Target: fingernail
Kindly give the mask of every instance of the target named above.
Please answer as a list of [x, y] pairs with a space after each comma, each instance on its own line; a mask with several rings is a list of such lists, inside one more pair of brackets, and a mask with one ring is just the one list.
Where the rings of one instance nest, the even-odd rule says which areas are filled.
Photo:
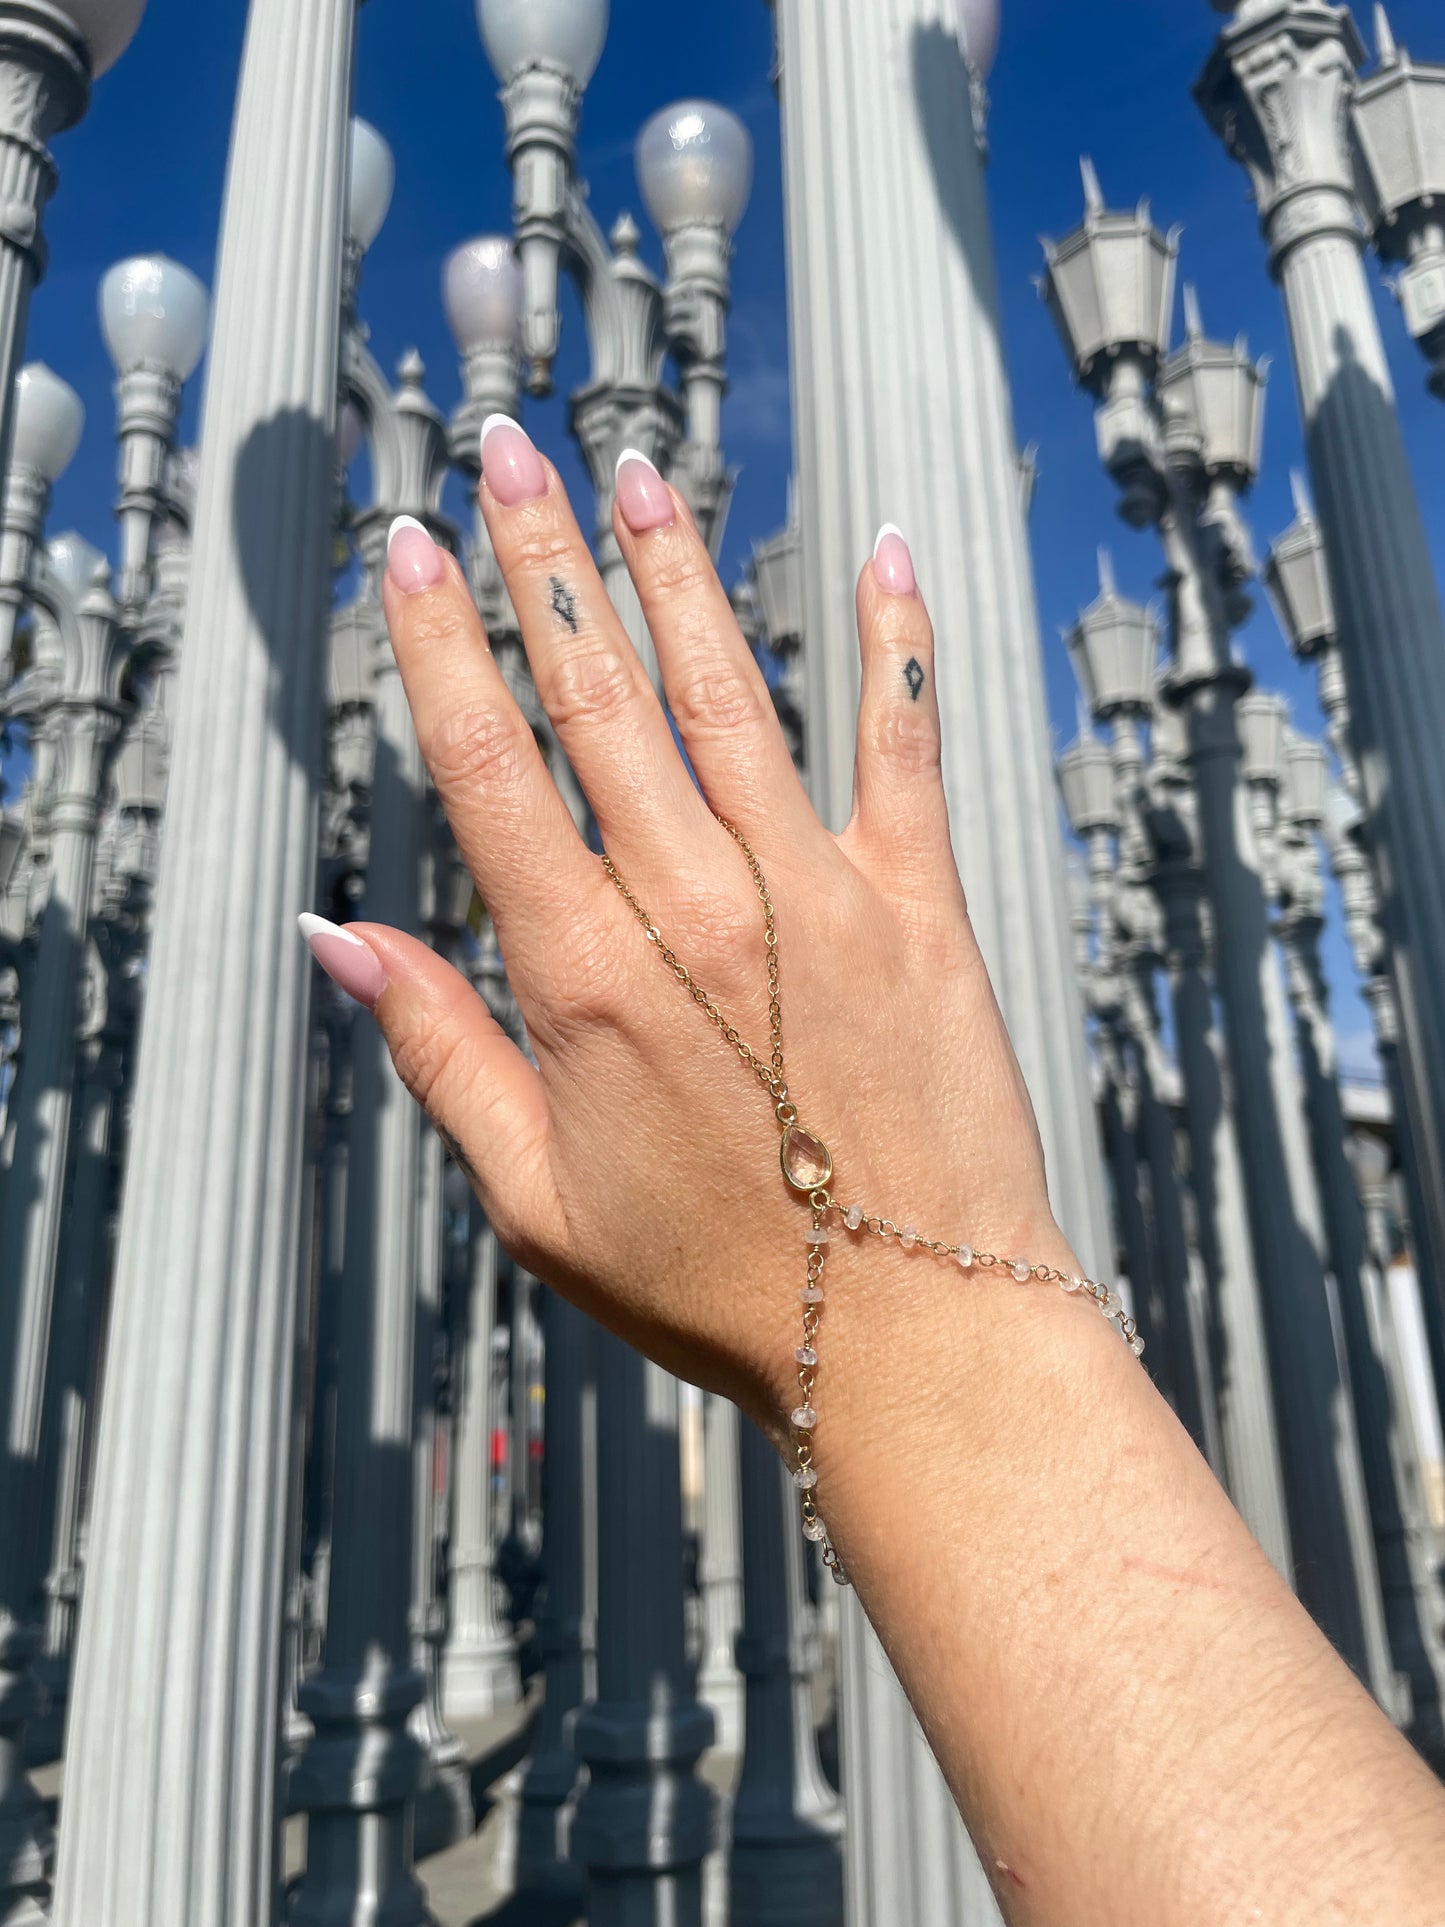
[[397, 587], [405, 594], [413, 594], [434, 586], [441, 581], [446, 571], [441, 550], [421, 523], [410, 516], [400, 516], [392, 523], [388, 538], [388, 571]]
[[330, 978], [348, 995], [368, 1010], [373, 1010], [388, 983], [384, 967], [374, 951], [361, 939], [342, 927], [312, 913], [303, 913], [299, 919], [300, 930], [313, 956]]
[[648, 457], [634, 449], [625, 449], [619, 457], [616, 472], [616, 497], [623, 519], [631, 532], [639, 534], [671, 526], [675, 521], [675, 510], [672, 497], [655, 466]]
[[514, 506], [543, 496], [547, 490], [547, 477], [539, 454], [524, 430], [512, 418], [495, 413], [484, 422], [481, 438], [481, 454], [483, 473], [489, 491], [503, 506]]
[[895, 525], [885, 524], [879, 533], [875, 546], [873, 564], [875, 575], [879, 584], [886, 592], [897, 595], [911, 595], [916, 593], [916, 578], [910, 551], [900, 531]]

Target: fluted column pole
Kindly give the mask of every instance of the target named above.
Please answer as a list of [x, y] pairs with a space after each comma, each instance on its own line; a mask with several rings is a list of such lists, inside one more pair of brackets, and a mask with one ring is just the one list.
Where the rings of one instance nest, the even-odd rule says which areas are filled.
[[443, 1706], [449, 1721], [484, 1718], [519, 1699], [520, 1685], [514, 1641], [499, 1612], [491, 1483], [490, 1447], [494, 1421], [492, 1364], [497, 1292], [497, 1244], [491, 1229], [481, 1221], [472, 1223], [468, 1242], [467, 1301], [460, 1358], [451, 1470], [453, 1484], [448, 1635], [442, 1657]]
[[703, 1514], [698, 1576], [703, 1608], [703, 1652], [698, 1678], [698, 1697], [712, 1710], [716, 1724], [716, 1742], [723, 1752], [736, 1755], [741, 1749], [743, 1681], [736, 1665], [734, 1647], [742, 1615], [742, 1585], [738, 1459], [739, 1414], [730, 1401], [716, 1394], [703, 1395], [704, 1461]]
[[1364, 49], [1348, 9], [1314, 0], [1247, 0], [1226, 27], [1195, 92], [1207, 118], [1251, 175], [1274, 275], [1284, 296], [1310, 471], [1333, 582], [1351, 716], [1400, 1024], [1402, 1074], [1410, 1135], [1420, 1172], [1422, 1270], [1445, 1294], [1445, 841], [1439, 833], [1445, 814], [1445, 620], [1420, 507], [1410, 472], [1363, 254], [1366, 238], [1355, 189], [1347, 110]]
[[355, 0], [252, 0], [232, 142], [208, 378], [191, 591], [178, 682], [175, 738], [148, 989], [152, 1021], [141, 1039], [76, 1676], [54, 1917], [58, 1927], [153, 1927], [161, 1920], [213, 1927], [270, 1919], [277, 1905], [276, 1764], [310, 966], [295, 931], [314, 881], [316, 768], [321, 740], [321, 651], [328, 607], [343, 205]]
[[743, 1623], [736, 1642], [737, 1664], [745, 1682], [744, 1755], [731, 1815], [730, 1927], [842, 1927], [842, 1804], [825, 1779], [819, 1759], [812, 1715], [812, 1683], [806, 1655], [806, 1545], [796, 1528], [796, 1489], [774, 1450], [751, 1423], [741, 1419], [736, 1427], [742, 1528]]
[[519, 1891], [562, 1891], [580, 1900], [584, 1869], [570, 1854], [569, 1841], [579, 1764], [572, 1733], [574, 1711], [596, 1692], [598, 1435], [595, 1354], [598, 1327], [565, 1300], [548, 1291], [543, 1300], [546, 1435], [543, 1468], [543, 1576], [536, 1609], [537, 1632], [544, 1668], [545, 1692], [539, 1728], [521, 1789], [517, 1876]]
[[[1083, 1008], [1073, 963], [1036, 613], [999, 319], [976, 84], [960, 49], [954, 0], [777, 0], [789, 242], [791, 348], [808, 647], [807, 748], [811, 793], [826, 823], [840, 829], [849, 814], [859, 689], [853, 585], [884, 521], [904, 528], [937, 629], [944, 777], [955, 843], [973, 921], [1036, 1107], [1059, 1222], [1086, 1266], [1103, 1264], [1110, 1249], [1102, 1163], [1086, 1058]], [[908, 1709], [855, 1605], [845, 1600], [845, 1778], [849, 1809], [850, 1921], [887, 1918], [893, 1927], [942, 1927], [978, 1916], [952, 1881], [953, 1855], [967, 1851], [965, 1834]], [[906, 1889], [876, 1884], [888, 1866], [910, 1869]]]

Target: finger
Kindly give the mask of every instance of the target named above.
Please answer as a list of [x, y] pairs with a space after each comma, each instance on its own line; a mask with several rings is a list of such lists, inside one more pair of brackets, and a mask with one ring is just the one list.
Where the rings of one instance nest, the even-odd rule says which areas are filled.
[[694, 771], [712, 808], [732, 822], [777, 824], [791, 835], [813, 814], [786, 743], [773, 701], [687, 505], [643, 454], [628, 449], [618, 461], [614, 527], [656, 649], [669, 707]]
[[496, 923], [501, 943], [518, 970], [519, 993], [525, 989], [529, 963], [549, 953], [561, 931], [604, 900], [604, 880], [547, 770], [533, 731], [506, 685], [484, 635], [476, 608], [458, 563], [437, 546], [420, 524], [403, 517], [392, 529], [383, 597], [391, 638], [422, 751], [464, 859]]
[[950, 878], [961, 902], [941, 769], [941, 725], [936, 686], [934, 636], [927, 610], [918, 590], [910, 552], [901, 534], [890, 525], [880, 533], [873, 557], [862, 572], [856, 595], [862, 662], [861, 694], [855, 774], [855, 807], [847, 838], [865, 868], [896, 893], [937, 896], [944, 878]]
[[483, 429], [481, 505], [525, 643], [537, 692], [591, 805], [608, 850], [646, 875], [649, 860], [663, 874], [676, 866], [679, 848], [711, 849], [717, 828], [687, 774], [656, 693], [606, 591], [555, 469], [544, 461], [522, 429], [507, 417], [493, 416]]
[[308, 914], [301, 919], [302, 934], [317, 962], [344, 992], [375, 1015], [403, 1084], [421, 1105], [476, 1190], [493, 1227], [510, 1251], [556, 1249], [563, 1221], [548, 1160], [549, 1116], [540, 1075], [500, 1028], [466, 978], [421, 941], [379, 924], [353, 924], [343, 928]]

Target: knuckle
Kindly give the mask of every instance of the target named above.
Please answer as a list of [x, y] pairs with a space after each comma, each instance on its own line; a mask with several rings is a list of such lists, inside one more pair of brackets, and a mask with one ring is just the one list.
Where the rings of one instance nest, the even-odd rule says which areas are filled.
[[876, 715], [871, 732], [872, 747], [876, 755], [889, 766], [908, 776], [933, 776], [941, 771], [941, 733], [936, 713], [931, 705], [889, 703]]
[[505, 788], [516, 782], [521, 772], [527, 743], [531, 740], [508, 715], [490, 703], [463, 702], [440, 716], [428, 733], [424, 748], [427, 763], [440, 790], [444, 793], [484, 788]]
[[392, 1041], [392, 1056], [397, 1075], [434, 1123], [442, 1123], [449, 1109], [449, 1095], [460, 1084], [470, 1081], [466, 1033], [453, 1026], [448, 1013], [422, 1012], [404, 1034]]
[[550, 514], [539, 508], [519, 526], [514, 525], [508, 534], [506, 563], [507, 572], [527, 577], [544, 577], [574, 570], [577, 566], [576, 539], [565, 527], [559, 526]]
[[616, 930], [603, 920], [588, 920], [571, 925], [559, 938], [552, 953], [545, 995], [554, 1032], [563, 1040], [598, 1023], [617, 1023], [629, 1005], [624, 985], [629, 969], [625, 947], [618, 943]]
[[[764, 689], [738, 667], [714, 660], [709, 666], [686, 670], [675, 679], [676, 686], [669, 691], [671, 707], [678, 726], [685, 731], [727, 732], [760, 728], [772, 712]], [[713, 638], [707, 638], [706, 646], [710, 653], [715, 646]]]
[[649, 595], [665, 602], [688, 602], [700, 595], [716, 581], [715, 571], [697, 539], [685, 537], [665, 544], [657, 544], [647, 572]]
[[546, 710], [556, 726], [564, 730], [581, 723], [606, 727], [631, 711], [641, 694], [636, 670], [617, 649], [599, 640], [565, 651], [550, 667], [541, 693]]

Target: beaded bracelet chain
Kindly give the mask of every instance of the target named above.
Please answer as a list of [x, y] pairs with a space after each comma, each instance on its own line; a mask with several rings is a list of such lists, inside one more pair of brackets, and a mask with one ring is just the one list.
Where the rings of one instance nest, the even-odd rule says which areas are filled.
[[1119, 1295], [1093, 1280], [1021, 1258], [1009, 1258], [920, 1235], [915, 1226], [868, 1214], [861, 1204], [841, 1205], [832, 1194], [833, 1161], [825, 1143], [800, 1125], [798, 1109], [789, 1096], [783, 1050], [776, 915], [764, 874], [750, 845], [733, 825], [719, 818], [745, 857], [764, 910], [771, 1054], [766, 1060], [754, 1052], [705, 990], [697, 983], [606, 855], [602, 859], [606, 872], [676, 978], [767, 1092], [782, 1133], [780, 1156], [782, 1175], [792, 1192], [808, 1200], [813, 1214], [808, 1232], [806, 1281], [798, 1294], [803, 1308], [802, 1341], [794, 1353], [802, 1402], [790, 1414], [796, 1461], [791, 1477], [799, 1492], [804, 1537], [822, 1547], [822, 1560], [840, 1586], [850, 1583], [817, 1506], [818, 1475], [812, 1456], [818, 1418], [813, 1396], [819, 1362], [818, 1340], [825, 1297], [823, 1284], [833, 1216], [848, 1233], [870, 1233], [907, 1251], [922, 1250], [957, 1263], [966, 1274], [1003, 1270], [1020, 1286], [1041, 1283], [1060, 1287], [1067, 1295], [1086, 1295], [1117, 1328], [1136, 1358], [1142, 1356], [1145, 1344]]

